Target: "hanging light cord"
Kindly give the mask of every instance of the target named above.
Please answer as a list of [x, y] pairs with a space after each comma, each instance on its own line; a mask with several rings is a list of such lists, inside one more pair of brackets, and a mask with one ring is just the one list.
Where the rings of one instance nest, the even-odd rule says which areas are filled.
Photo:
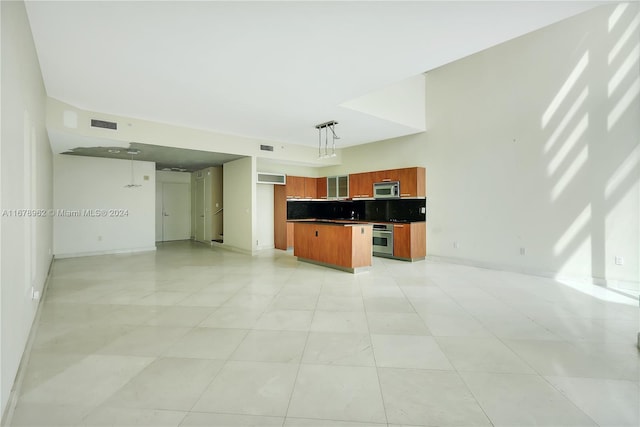
[[[316, 125], [315, 128], [318, 129], [318, 158], [336, 157], [335, 144], [335, 140], [340, 138], [335, 132], [335, 126], [339, 123], [335, 121], [329, 121]], [[328, 146], [328, 133], [330, 129], [332, 136], [332, 153], [333, 154], [329, 155]], [[322, 128], [325, 132], [325, 144], [324, 157], [322, 154]]]
[[131, 173], [131, 183], [127, 185], [125, 185], [125, 188], [133, 188], [142, 186], [134, 183], [134, 171], [133, 158], [135, 153], [132, 152], [130, 153], [131, 157], [131, 169], [130, 167]]

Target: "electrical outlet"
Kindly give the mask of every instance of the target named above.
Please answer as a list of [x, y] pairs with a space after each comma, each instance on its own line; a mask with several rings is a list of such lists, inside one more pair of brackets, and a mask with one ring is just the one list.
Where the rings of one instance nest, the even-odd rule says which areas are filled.
[[520, 255], [525, 255], [526, 253], [526, 249], [523, 247], [521, 247], [519, 251], [520, 251]]
[[458, 242], [454, 241], [453, 243], [453, 247], [456, 249], [459, 247]]
[[102, 236], [97, 236], [97, 240], [100, 241], [102, 241]]
[[616, 266], [617, 265], [624, 265], [624, 258], [621, 256], [615, 256], [614, 261]]

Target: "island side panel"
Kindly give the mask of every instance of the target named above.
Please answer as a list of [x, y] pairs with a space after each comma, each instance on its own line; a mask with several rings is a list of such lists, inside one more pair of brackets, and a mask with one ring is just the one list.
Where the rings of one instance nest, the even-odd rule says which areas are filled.
[[426, 222], [411, 223], [411, 246], [412, 258], [416, 259], [425, 258], [426, 256]]
[[364, 267], [368, 267], [372, 265], [372, 226], [369, 224], [364, 224], [351, 227], [351, 238], [352, 242], [351, 247], [351, 267], [355, 268]]

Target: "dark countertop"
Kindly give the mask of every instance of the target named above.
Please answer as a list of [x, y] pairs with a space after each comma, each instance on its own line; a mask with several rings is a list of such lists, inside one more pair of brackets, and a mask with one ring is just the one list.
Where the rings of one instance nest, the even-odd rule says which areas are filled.
[[367, 226], [371, 226], [374, 224], [366, 221], [346, 220], [342, 220], [320, 219], [301, 219], [297, 220], [289, 220], [286, 222], [299, 223], [307, 223], [327, 225], [340, 226], [355, 226], [360, 225]]
[[318, 223], [340, 225], [356, 225], [360, 224], [364, 225], [383, 224], [408, 224], [422, 222], [426, 221], [371, 221], [361, 220], [339, 219], [325, 219], [309, 218], [307, 219], [297, 219], [287, 220], [287, 222], [295, 223], [297, 222], [314, 223]]

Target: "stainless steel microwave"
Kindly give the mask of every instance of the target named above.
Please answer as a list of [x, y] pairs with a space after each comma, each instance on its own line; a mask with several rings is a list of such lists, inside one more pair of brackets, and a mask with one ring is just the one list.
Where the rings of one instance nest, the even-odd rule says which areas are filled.
[[374, 183], [373, 188], [373, 194], [375, 199], [382, 198], [400, 198], [400, 185], [399, 181], [390, 181], [388, 182], [384, 182]]

